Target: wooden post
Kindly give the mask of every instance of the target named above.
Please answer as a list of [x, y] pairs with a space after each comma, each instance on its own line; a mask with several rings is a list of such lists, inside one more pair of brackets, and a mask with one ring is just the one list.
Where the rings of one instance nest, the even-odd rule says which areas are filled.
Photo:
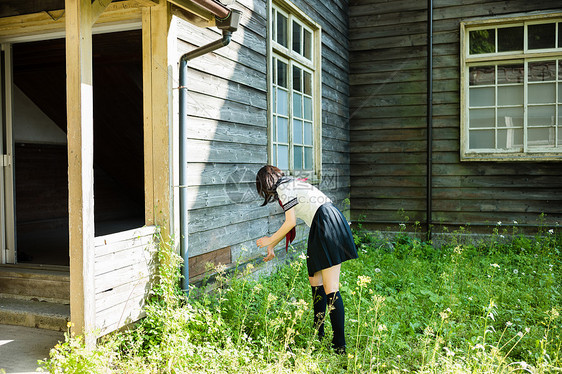
[[165, 0], [157, 5], [143, 9], [143, 68], [145, 153], [145, 211], [147, 224], [155, 224], [160, 226], [162, 239], [168, 241], [170, 234], [170, 216], [171, 212], [170, 199], [170, 177], [171, 173], [170, 156], [170, 141], [169, 120], [170, 90], [168, 86], [170, 82], [170, 74], [168, 64], [168, 34], [170, 23], [169, 5]]
[[[67, 128], [68, 150], [69, 208], [69, 227], [71, 320], [74, 325], [73, 330], [80, 334], [92, 331], [95, 325], [94, 284], [94, 212], [93, 189], [93, 97], [92, 74], [92, 29], [90, 20], [91, 0], [65, 0], [66, 24], [66, 60], [67, 82]], [[88, 340], [91, 345], [92, 336]]]
[[92, 65], [92, 24], [111, 1], [106, 0], [103, 4], [98, 0], [92, 4], [91, 0], [65, 0], [67, 99], [68, 178], [69, 188], [69, 240], [70, 262], [70, 292], [71, 320], [74, 324], [73, 331], [86, 335], [87, 346], [93, 346], [95, 342], [93, 331], [95, 327], [94, 249], [94, 204], [93, 187], [94, 183], [93, 166], [93, 88]]

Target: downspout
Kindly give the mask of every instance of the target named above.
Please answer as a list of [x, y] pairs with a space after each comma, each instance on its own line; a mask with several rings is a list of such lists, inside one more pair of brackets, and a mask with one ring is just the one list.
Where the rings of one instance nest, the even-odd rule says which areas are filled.
[[188, 225], [187, 186], [188, 182], [187, 177], [187, 92], [187, 81], [188, 61], [213, 51], [229, 44], [231, 39], [231, 34], [237, 30], [241, 12], [237, 10], [231, 10], [227, 17], [222, 19], [216, 18], [216, 27], [222, 30], [222, 38], [184, 54], [180, 57], [179, 76], [179, 159], [180, 166], [179, 166], [180, 232], [180, 253], [184, 261], [182, 269], [182, 289], [188, 292], [189, 280], [189, 262], [188, 239]]
[[426, 173], [427, 177], [427, 184], [426, 189], [427, 193], [426, 200], [426, 211], [427, 239], [428, 241], [432, 239], [432, 175], [433, 153], [432, 147], [433, 133], [433, 59], [433, 0], [428, 0], [427, 42], [427, 164], [427, 169]]

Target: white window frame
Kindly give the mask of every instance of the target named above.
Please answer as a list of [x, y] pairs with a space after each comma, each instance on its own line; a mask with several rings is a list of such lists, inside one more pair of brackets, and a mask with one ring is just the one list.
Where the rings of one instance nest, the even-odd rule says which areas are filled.
[[[288, 76], [288, 87], [289, 95], [288, 100], [289, 122], [288, 136], [289, 150], [289, 168], [282, 171], [287, 175], [309, 178], [309, 182], [319, 183], [321, 179], [322, 163], [322, 112], [321, 107], [322, 97], [321, 84], [322, 80], [321, 57], [321, 27], [291, 2], [287, 0], [269, 0], [268, 3], [267, 62], [268, 99], [268, 162], [273, 164], [274, 140], [273, 134], [274, 98], [273, 67], [272, 61], [274, 57], [287, 62]], [[293, 104], [292, 95], [293, 90], [292, 71], [293, 64], [312, 74], [312, 124], [313, 129], [312, 140], [312, 158], [312, 170], [297, 170], [293, 169], [294, 159], [292, 148], [293, 144], [292, 111]], [[294, 20], [303, 28], [310, 32], [312, 36], [312, 46], [311, 60], [307, 59], [298, 53], [292, 50], [292, 35], [289, 31]], [[273, 19], [274, 9], [287, 17], [288, 38], [287, 43], [288, 49], [273, 40], [273, 33], [277, 31], [273, 29]]]
[[[460, 157], [461, 161], [562, 161], [562, 141], [558, 140], [560, 136], [556, 134], [562, 130], [559, 122], [555, 129], [555, 146], [542, 147], [534, 146], [530, 148], [527, 141], [528, 131], [527, 123], [528, 95], [527, 63], [535, 61], [548, 60], [562, 61], [562, 40], [554, 41], [557, 48], [528, 50], [527, 26], [537, 24], [556, 23], [555, 38], [559, 35], [558, 28], [562, 26], [562, 12], [545, 12], [529, 14], [518, 14], [505, 17], [490, 17], [467, 20], [460, 23], [460, 92], [461, 128]], [[523, 63], [524, 67], [523, 99], [523, 147], [519, 149], [482, 149], [474, 150], [469, 149], [469, 106], [468, 102], [469, 88], [469, 67], [481, 65], [491, 66], [499, 63], [505, 64], [512, 63]], [[524, 26], [524, 32], [523, 51], [500, 52], [470, 55], [469, 50], [469, 32], [484, 29], [508, 27]], [[562, 121], [562, 117], [558, 113], [562, 108], [562, 98], [558, 97], [558, 85], [562, 85], [562, 80], [558, 75], [554, 82], [557, 86], [556, 92], [555, 113], [556, 121]], [[502, 107], [494, 103], [494, 108]], [[495, 82], [496, 91], [498, 86]], [[495, 41], [497, 47], [497, 37]]]

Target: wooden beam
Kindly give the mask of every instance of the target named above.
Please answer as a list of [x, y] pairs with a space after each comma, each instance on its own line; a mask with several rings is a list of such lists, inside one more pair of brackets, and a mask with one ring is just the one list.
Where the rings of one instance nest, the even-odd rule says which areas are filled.
[[215, 16], [209, 11], [188, 0], [168, 0], [168, 1], [181, 9], [183, 9], [204, 19], [214, 23]]
[[142, 15], [142, 39], [143, 61], [143, 114], [144, 154], [144, 170], [145, 208], [145, 224], [148, 226], [153, 225], [155, 221], [154, 212], [154, 196], [153, 171], [153, 139], [152, 116], [152, 53], [151, 12], [150, 8], [144, 8]]
[[139, 6], [143, 7], [147, 7], [158, 5], [160, 2], [160, 0], [134, 0]]
[[[60, 12], [49, 12], [52, 16], [45, 12], [4, 18], [0, 18], [0, 40], [8, 39], [11, 37], [23, 35], [42, 35], [46, 33], [60, 32], [64, 34], [67, 15], [66, 12], [61, 18], [54, 16]], [[142, 8], [135, 0], [117, 2], [111, 3], [102, 14], [98, 18], [96, 24], [109, 24], [131, 20], [140, 20]]]
[[93, 90], [92, 67], [92, 40], [91, 5], [90, 0], [65, 0], [66, 21], [67, 119], [68, 163], [70, 277], [71, 281], [70, 296], [71, 320], [74, 324], [73, 330], [80, 334], [86, 334], [86, 342], [90, 347], [95, 343], [95, 337], [91, 333], [95, 327], [94, 249], [93, 147]]
[[94, 24], [101, 14], [105, 11], [107, 7], [111, 4], [112, 0], [95, 0], [91, 5], [91, 17], [90, 21], [92, 25]]
[[[161, 226], [161, 235], [164, 242], [168, 242], [170, 238], [170, 227], [171, 203], [170, 184], [171, 180], [169, 116], [170, 104], [170, 96], [169, 81], [171, 73], [168, 60], [168, 36], [171, 18], [169, 9], [170, 5], [166, 1], [144, 10], [145, 14], [143, 18], [143, 33], [148, 32], [144, 30], [145, 22], [149, 23], [150, 35], [144, 35], [143, 47], [150, 48], [143, 51], [143, 62], [148, 65], [142, 68], [151, 72], [145, 72], [145, 86], [150, 90], [144, 92], [145, 102], [149, 107], [145, 108], [145, 129], [151, 125], [151, 129], [144, 136], [152, 135], [152, 139], [145, 140], [145, 151], [151, 151], [151, 155], [145, 155], [145, 167], [150, 168], [145, 173], [146, 178], [152, 175], [151, 179], [147, 179], [146, 183], [151, 183], [153, 187], [145, 186], [145, 196], [149, 197], [152, 193], [151, 207], [146, 206], [147, 212], [153, 211], [154, 224]], [[151, 38], [149, 43], [146, 39]]]

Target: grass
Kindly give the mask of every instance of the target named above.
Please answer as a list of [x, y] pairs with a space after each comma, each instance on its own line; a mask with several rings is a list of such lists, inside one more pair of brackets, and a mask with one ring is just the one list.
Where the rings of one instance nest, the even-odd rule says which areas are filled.
[[104, 373], [358, 373], [362, 372], [477, 373], [542, 373], [562, 371], [561, 343], [562, 271], [562, 237], [552, 230], [542, 230], [533, 238], [515, 235], [507, 242], [496, 229], [492, 238], [478, 245], [464, 243], [454, 237], [449, 244], [439, 249], [401, 233], [390, 240], [383, 240], [365, 232], [356, 234], [360, 258], [343, 264], [341, 290], [346, 309], [347, 356], [334, 355], [329, 347], [331, 327], [326, 326], [327, 338], [322, 343], [315, 339], [312, 327], [311, 291], [307, 280], [304, 255], [297, 256], [270, 276], [255, 279], [251, 264], [233, 276], [226, 276], [224, 268], [218, 268], [217, 287], [212, 293], [193, 288], [187, 301], [178, 289], [178, 259], [171, 254], [161, 269], [161, 283], [156, 288], [145, 318], [130, 330], [110, 335], [93, 351], [85, 349], [80, 339], [70, 336], [52, 350], [50, 359], [43, 363], [44, 368], [53, 373], [89, 372]]

